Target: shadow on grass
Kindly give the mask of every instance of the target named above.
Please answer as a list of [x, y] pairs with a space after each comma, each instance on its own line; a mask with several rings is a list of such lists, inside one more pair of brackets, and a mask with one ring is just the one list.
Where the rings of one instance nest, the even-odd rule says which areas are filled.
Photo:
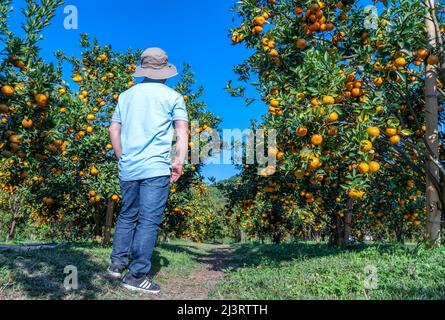
[[[95, 244], [77, 244], [73, 245], [62, 245], [55, 249], [22, 252], [10, 251], [0, 251], [0, 299], [6, 298], [17, 299], [79, 299], [94, 300], [114, 293], [119, 289], [120, 282], [109, 278], [106, 273], [108, 265], [108, 256], [111, 251], [111, 247], [102, 247]], [[63, 273], [66, 266], [76, 266], [78, 273], [79, 290], [71, 291], [65, 290], [64, 281], [68, 274]], [[168, 266], [168, 260], [155, 251], [153, 257], [152, 276], [156, 275], [162, 267]]]
[[197, 252], [195, 247], [191, 245], [178, 245], [165, 243], [160, 246], [164, 249], [176, 252], [183, 252], [193, 257], [197, 262], [208, 264], [212, 270], [220, 271], [235, 270], [241, 267], [248, 267], [257, 266], [263, 264], [275, 265], [296, 260], [301, 260], [338, 255], [347, 252], [359, 252], [370, 248], [374, 248], [380, 253], [387, 253], [392, 252], [397, 248], [402, 248], [402, 246], [391, 244], [376, 245], [368, 244], [359, 244], [353, 245], [346, 250], [330, 246], [326, 243], [306, 242], [284, 243], [279, 245], [273, 244], [264, 244], [254, 242], [231, 245], [231, 247], [221, 247], [206, 253]]

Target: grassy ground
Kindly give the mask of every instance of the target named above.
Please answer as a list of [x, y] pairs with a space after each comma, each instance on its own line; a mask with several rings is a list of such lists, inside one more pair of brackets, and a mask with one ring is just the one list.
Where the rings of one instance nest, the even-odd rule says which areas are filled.
[[[26, 252], [0, 251], [0, 299], [226, 299], [445, 299], [445, 247], [430, 251], [410, 247], [392, 246], [361, 246], [348, 251], [339, 251], [323, 244], [311, 243], [285, 244], [278, 246], [269, 244], [205, 245], [177, 241], [157, 247], [154, 258], [153, 276], [163, 287], [162, 294], [155, 297], [131, 293], [120, 288], [118, 282], [107, 279], [104, 275], [111, 248], [92, 244], [61, 245], [58, 249]], [[79, 271], [79, 291], [67, 292], [62, 284], [66, 275], [62, 272], [67, 265], [75, 265]], [[367, 278], [365, 268], [376, 271], [376, 277], [368, 277], [372, 289], [366, 289], [365, 283]]]
[[[361, 246], [349, 251], [341, 251], [330, 248], [323, 244], [308, 243], [301, 244], [291, 244], [278, 247], [267, 245], [242, 245], [235, 252], [248, 267], [239, 269], [230, 273], [228, 279], [218, 285], [217, 289], [225, 298], [246, 299], [404, 299], [445, 299], [445, 248], [441, 248], [431, 251], [411, 247], [391, 246]], [[375, 270], [376, 277], [368, 275]]]

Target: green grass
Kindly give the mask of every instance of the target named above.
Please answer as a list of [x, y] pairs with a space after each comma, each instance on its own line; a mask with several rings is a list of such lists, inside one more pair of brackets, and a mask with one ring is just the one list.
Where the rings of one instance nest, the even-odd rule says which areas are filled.
[[[229, 245], [195, 244], [179, 240], [157, 247], [154, 254], [152, 275], [164, 290], [161, 299], [193, 299], [197, 296], [212, 299], [307, 299], [445, 299], [445, 247], [432, 250], [418, 249], [413, 246], [387, 245], [361, 245], [347, 251], [338, 250], [321, 243], [306, 243], [275, 245], [254, 243]], [[0, 299], [98, 299], [102, 300], [121, 299], [148, 299], [153, 298], [127, 292], [119, 287], [119, 282], [110, 280], [103, 275], [107, 267], [111, 248], [91, 243], [62, 244], [57, 249], [25, 252], [0, 251]], [[64, 268], [69, 265], [75, 265], [79, 271], [79, 291], [67, 292], [63, 286]], [[368, 265], [377, 269], [377, 288], [365, 289], [365, 270]]]
[[[235, 254], [245, 267], [229, 273], [228, 279], [218, 284], [212, 295], [221, 295], [227, 299], [272, 299], [276, 300], [285, 299], [389, 299], [393, 300], [410, 299], [445, 299], [445, 248], [441, 248], [430, 251], [407, 246], [377, 245], [363, 245], [348, 251], [342, 251], [329, 247], [324, 244], [307, 243], [276, 246], [254, 244], [238, 245]], [[377, 288], [365, 289], [365, 282], [366, 274], [364, 269], [368, 266], [374, 266], [377, 271]]]
[[[91, 243], [82, 244], [62, 245], [58, 249], [24, 252], [18, 252], [8, 251], [0, 252], [0, 300], [5, 299], [139, 299], [145, 297], [127, 292], [119, 287], [119, 282], [113, 281], [107, 278], [104, 273], [108, 265], [111, 248]], [[156, 281], [162, 284], [168, 279], [179, 276], [186, 277], [198, 266], [198, 262], [193, 259], [191, 253], [202, 254], [203, 250], [193, 245], [187, 244], [190, 253], [182, 251], [186, 243], [180, 242], [174, 242], [162, 245], [156, 249], [153, 258], [153, 267], [152, 272]], [[65, 277], [64, 268], [69, 265], [77, 266], [79, 274], [79, 290], [74, 293], [66, 291], [63, 285]]]

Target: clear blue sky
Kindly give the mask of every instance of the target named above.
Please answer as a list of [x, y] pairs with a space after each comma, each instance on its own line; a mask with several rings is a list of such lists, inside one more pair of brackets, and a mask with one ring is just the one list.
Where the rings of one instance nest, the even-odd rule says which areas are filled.
[[[44, 39], [41, 43], [43, 57], [52, 61], [54, 51], [61, 50], [70, 55], [80, 55], [79, 38], [81, 33], [87, 33], [92, 37], [97, 37], [102, 44], [110, 44], [118, 51], [124, 51], [128, 48], [145, 48], [155, 46], [161, 47], [169, 53], [171, 62], [180, 67], [185, 61], [191, 64], [199, 84], [205, 87], [204, 99], [209, 109], [223, 119], [222, 128], [248, 128], [251, 119], [260, 119], [267, 107], [260, 103], [245, 107], [243, 99], [233, 98], [223, 89], [228, 80], [235, 78], [231, 68], [249, 56], [249, 52], [241, 46], [232, 46], [228, 34], [228, 29], [237, 25], [232, 20], [235, 16], [230, 10], [236, 0], [165, 0], [161, 1], [147, 0], [128, 0], [123, 2], [104, 0], [70, 0], [58, 10], [51, 26], [43, 32]], [[63, 23], [65, 17], [63, 10], [65, 5], [75, 5], [79, 12], [79, 30], [64, 30]], [[210, 165], [205, 168], [204, 175], [224, 179], [236, 174], [235, 169], [229, 165]], [[23, 17], [19, 9], [24, 6], [25, 0], [13, 0], [15, 11], [10, 22], [14, 30], [20, 31], [19, 19]], [[256, 95], [253, 89], [248, 95]]]

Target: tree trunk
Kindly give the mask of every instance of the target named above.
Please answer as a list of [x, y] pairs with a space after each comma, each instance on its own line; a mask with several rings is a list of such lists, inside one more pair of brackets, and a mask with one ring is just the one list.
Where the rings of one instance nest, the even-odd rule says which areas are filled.
[[10, 198], [9, 205], [12, 216], [11, 220], [9, 224], [8, 232], [7, 241], [11, 241], [14, 240], [15, 236], [17, 221], [19, 217], [20, 209], [20, 201], [18, 196], [15, 195]]
[[94, 235], [95, 237], [102, 236], [103, 232], [102, 227], [103, 227], [102, 214], [103, 212], [99, 209], [97, 205], [95, 204], [93, 208], [94, 212], [94, 219], [95, 223], [94, 230]]
[[109, 244], [111, 241], [111, 232], [113, 220], [114, 212], [114, 202], [110, 199], [109, 198], [107, 206], [105, 222], [104, 233], [103, 244]]
[[344, 234], [344, 223], [343, 218], [341, 218], [337, 216], [336, 219], [335, 239], [334, 241], [335, 245], [339, 248], [343, 248], [345, 244], [344, 241], [343, 232]]
[[[439, 137], [438, 122], [439, 118], [438, 113], [437, 84], [438, 75], [436, 66], [427, 65], [426, 69], [425, 90], [425, 105], [426, 131], [426, 138], [431, 157], [435, 159], [439, 159]], [[432, 160], [427, 159], [427, 169], [432, 173], [432, 177], [427, 175], [426, 180], [426, 204], [427, 214], [426, 235], [430, 246], [437, 244], [439, 240], [439, 236], [441, 220], [439, 191], [434, 187], [433, 180], [440, 181], [440, 175], [439, 170]], [[433, 17], [435, 5], [434, 0], [428, 0], [424, 3], [428, 11], [425, 18], [426, 29], [428, 35], [430, 48], [437, 48], [437, 37], [436, 28]]]
[[10, 223], [8, 232], [7, 241], [11, 241], [14, 240], [16, 227], [16, 220], [17, 218], [14, 212]]

